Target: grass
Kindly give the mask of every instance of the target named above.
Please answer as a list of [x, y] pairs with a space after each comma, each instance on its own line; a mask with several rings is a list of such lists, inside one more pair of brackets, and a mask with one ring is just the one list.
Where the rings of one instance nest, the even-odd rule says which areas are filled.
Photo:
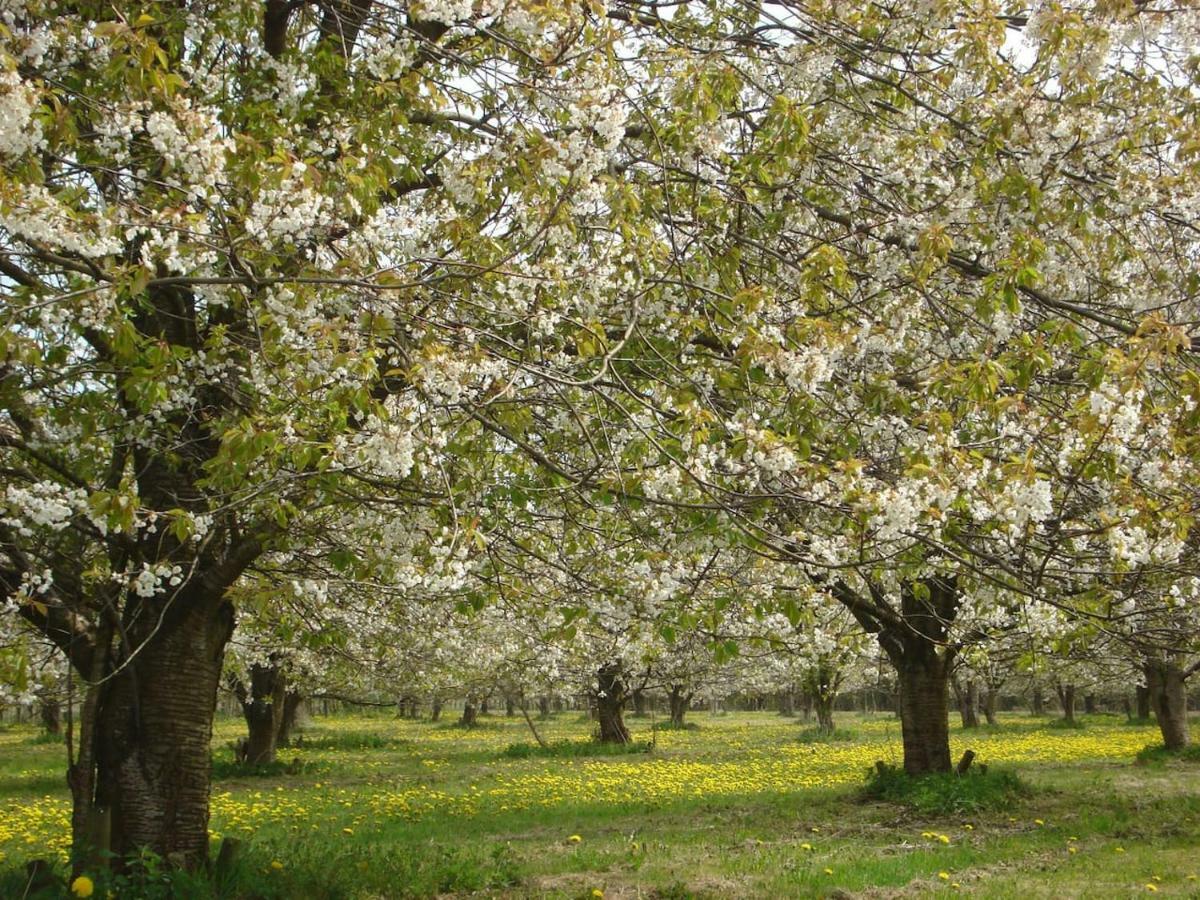
[[969, 813], [1011, 809], [1022, 795], [1027, 795], [1030, 791], [1011, 770], [973, 768], [961, 776], [952, 772], [910, 777], [897, 767], [883, 765], [870, 771], [864, 791], [865, 798], [900, 804], [920, 814], [944, 817]]
[[[820, 897], [842, 892], [875, 896], [935, 896], [955, 890], [976, 897], [1129, 897], [1155, 885], [1162, 896], [1200, 897], [1200, 857], [1200, 767], [1174, 762], [1134, 765], [1134, 758], [1158, 733], [1102, 717], [1085, 717], [1086, 730], [1046, 728], [1045, 720], [1004, 716], [997, 730], [953, 731], [954, 756], [973, 748], [992, 773], [1009, 772], [1029, 787], [1003, 800], [974, 803], [985, 790], [971, 781], [968, 795], [946, 802], [939, 788], [926, 787], [906, 798], [863, 799], [863, 776], [878, 761], [899, 764], [899, 725], [892, 716], [838, 716], [839, 726], [854, 733], [852, 741], [801, 743], [804, 724], [768, 713], [699, 716], [701, 730], [659, 731], [654, 752], [607, 756], [509, 751], [530, 739], [524, 721], [490, 717], [484, 729], [447, 728], [378, 714], [318, 719], [282, 760], [300, 759], [300, 768], [254, 775], [219, 768], [213, 791], [213, 848], [227, 834], [245, 841], [239, 864], [215, 883], [158, 871], [154, 885], [118, 890], [116, 896], [303, 898], [414, 897], [582, 898], [599, 889], [606, 898]], [[61, 746], [38, 743], [33, 726], [0, 728], [0, 896], [21, 897], [25, 860], [64, 852], [68, 809]], [[587, 745], [592, 726], [566, 711], [538, 726], [552, 746]], [[213, 747], [219, 762], [244, 726], [232, 719], [219, 721]], [[649, 723], [631, 723], [635, 742], [651, 738]]]
[[567, 739], [547, 743], [544, 747], [536, 743], [522, 742], [511, 744], [502, 751], [501, 756], [511, 759], [524, 759], [533, 757], [552, 758], [569, 758], [615, 756], [651, 752], [653, 746], [647, 741], [632, 741], [626, 744], [612, 743], [603, 743], [597, 740], [574, 740]]

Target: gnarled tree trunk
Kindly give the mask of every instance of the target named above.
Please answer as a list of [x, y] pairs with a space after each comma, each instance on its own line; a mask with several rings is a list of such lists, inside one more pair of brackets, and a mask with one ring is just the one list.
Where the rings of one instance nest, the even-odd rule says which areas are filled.
[[1030, 700], [1030, 707], [1031, 715], [1039, 717], [1045, 714], [1045, 702], [1043, 688], [1039, 685], [1034, 685], [1031, 691]]
[[287, 683], [285, 674], [275, 660], [267, 664], [253, 664], [250, 668], [250, 679], [249, 690], [239, 681], [235, 681], [234, 690], [241, 705], [248, 728], [248, 737], [244, 762], [249, 765], [268, 764], [274, 762], [278, 738], [283, 718]]
[[630, 742], [631, 736], [623, 720], [623, 710], [628, 694], [621, 664], [617, 662], [601, 666], [598, 671], [598, 682], [595, 700], [599, 731], [599, 740], [604, 743], [613, 743], [626, 744]]
[[436, 722], [440, 721], [442, 710], [442, 700], [435, 697], [432, 701], [431, 705], [430, 722]]

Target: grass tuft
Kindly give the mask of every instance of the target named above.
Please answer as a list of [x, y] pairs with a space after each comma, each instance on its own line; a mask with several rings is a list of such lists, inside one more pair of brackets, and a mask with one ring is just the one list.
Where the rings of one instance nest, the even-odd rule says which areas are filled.
[[858, 733], [850, 729], [836, 728], [832, 731], [825, 731], [816, 726], [805, 728], [796, 736], [796, 740], [801, 743], [808, 744], [847, 743], [857, 741]]
[[535, 743], [520, 742], [509, 745], [501, 752], [500, 757], [514, 759], [537, 758], [564, 758], [625, 755], [650, 752], [652, 748], [651, 743], [644, 741], [634, 741], [627, 744], [604, 743], [594, 740], [585, 741], [564, 740], [552, 742], [544, 747]]
[[1193, 745], [1181, 751], [1170, 751], [1160, 744], [1151, 744], [1139, 751], [1136, 757], [1137, 763], [1141, 765], [1156, 764], [1160, 765], [1170, 761], [1179, 761], [1191, 763], [1200, 763], [1200, 745]]
[[914, 776], [907, 775], [902, 769], [884, 765], [871, 769], [863, 793], [866, 798], [903, 805], [923, 814], [940, 816], [1011, 808], [1029, 789], [1011, 771], [973, 769], [961, 776], [953, 772]]

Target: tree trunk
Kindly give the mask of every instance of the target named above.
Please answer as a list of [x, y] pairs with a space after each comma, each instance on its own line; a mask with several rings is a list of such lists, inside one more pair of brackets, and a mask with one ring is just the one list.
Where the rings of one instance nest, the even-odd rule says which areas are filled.
[[550, 699], [544, 695], [538, 698], [538, 705], [539, 717], [544, 719], [550, 717], [551, 711], [551, 706]]
[[436, 722], [440, 721], [442, 710], [442, 700], [439, 698], [433, 698], [431, 706], [430, 722]]
[[644, 691], [641, 688], [633, 690], [631, 695], [634, 706], [634, 715], [638, 717], [644, 717], [646, 714], [646, 699]]
[[1062, 709], [1062, 718], [1064, 722], [1071, 724], [1075, 724], [1075, 699], [1076, 689], [1074, 684], [1068, 684], [1066, 685], [1060, 685], [1056, 688]]
[[[212, 725], [225, 648], [233, 631], [233, 607], [223, 601], [215, 611], [199, 602], [177, 624], [151, 635], [154, 624], [127, 628], [132, 646], [144, 642], [139, 653], [95, 695], [94, 718], [95, 778], [85, 771], [83, 739], [88, 727], [81, 721], [81, 759], [69, 775], [74, 797], [73, 840], [77, 860], [88, 852], [111, 851], [118, 865], [144, 848], [194, 869], [207, 859]], [[97, 822], [104, 822], [108, 846], [97, 846], [89, 839]], [[87, 796], [89, 784], [94, 784], [94, 798]]]
[[505, 717], [511, 717], [515, 716], [515, 703], [512, 697], [506, 694], [505, 699]]
[[239, 684], [234, 687], [241, 703], [249, 734], [246, 749], [245, 763], [249, 765], [268, 764], [274, 762], [277, 742], [283, 719], [286, 690], [286, 677], [277, 664], [255, 664], [251, 666], [249, 693]]
[[785, 690], [780, 693], [779, 698], [779, 715], [786, 717], [793, 717], [796, 715], [795, 708], [795, 698], [792, 690]]
[[952, 682], [960, 713], [961, 724], [964, 729], [979, 727], [978, 707], [979, 703], [979, 694], [977, 684], [974, 679], [968, 679], [963, 685], [956, 677]]
[[1135, 689], [1135, 697], [1136, 713], [1138, 720], [1143, 721], [1149, 720], [1151, 713], [1151, 698], [1149, 686], [1138, 684]]
[[1190, 740], [1187, 712], [1187, 697], [1183, 669], [1174, 662], [1156, 660], [1146, 664], [1145, 671], [1150, 699], [1163, 739], [1164, 746], [1168, 751], [1177, 752], [1188, 748]]
[[1084, 709], [1086, 714], [1093, 715], [1097, 713], [1096, 696], [1092, 693], [1087, 693], [1084, 698]]
[[669, 702], [670, 722], [673, 727], [681, 728], [685, 727], [685, 717], [691, 701], [693, 694], [685, 692], [685, 688], [681, 685], [672, 685], [668, 696]]
[[298, 691], [288, 689], [284, 697], [283, 710], [276, 745], [285, 748], [291, 746], [292, 733], [294, 729], [303, 697]]
[[819, 733], [830, 735], [835, 731], [833, 714], [835, 697], [815, 694], [813, 698], [813, 703], [816, 713]]
[[983, 698], [982, 709], [986, 720], [989, 726], [997, 726], [997, 704], [999, 689], [990, 686], [983, 694]]
[[909, 639], [908, 644], [913, 650], [906, 653], [902, 664], [898, 669], [905, 773], [912, 775], [951, 771], [951, 760], [949, 743], [948, 706], [949, 676], [946, 663], [931, 644], [924, 653], [916, 647], [920, 639]]
[[623, 720], [623, 711], [627, 696], [627, 690], [623, 677], [622, 667], [620, 663], [611, 663], [600, 667], [598, 674], [598, 688], [596, 696], [596, 707], [599, 726], [599, 740], [603, 743], [628, 744], [632, 738]]
[[474, 727], [477, 723], [477, 709], [472, 699], [469, 699], [465, 702], [459, 724], [465, 727]]
[[484, 715], [489, 715], [489, 697], [485, 696], [482, 700], [479, 709], [479, 714]]
[[1043, 689], [1039, 684], [1032, 687], [1030, 703], [1031, 715], [1038, 717], [1044, 716], [1045, 711], [1045, 703]]
[[59, 735], [61, 731], [61, 707], [57, 698], [44, 696], [39, 699], [40, 718], [45, 732], [50, 735]]

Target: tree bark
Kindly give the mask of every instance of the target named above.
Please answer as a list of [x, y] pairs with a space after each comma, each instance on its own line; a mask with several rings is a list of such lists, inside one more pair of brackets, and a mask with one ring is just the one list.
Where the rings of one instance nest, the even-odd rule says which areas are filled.
[[1156, 660], [1146, 663], [1145, 672], [1150, 700], [1162, 735], [1164, 746], [1168, 751], [1177, 752], [1187, 749], [1190, 744], [1190, 738], [1187, 711], [1187, 698], [1183, 668], [1173, 661]]
[[550, 717], [551, 711], [551, 705], [549, 697], [543, 695], [538, 698], [538, 707], [539, 717], [545, 719]]
[[[102, 686], [94, 710], [95, 742], [94, 799], [74, 790], [73, 836], [77, 857], [89, 851], [89, 837], [97, 821], [107, 822], [108, 847], [90, 847], [90, 851], [111, 851], [118, 863], [147, 848], [162, 858], [176, 858], [189, 868], [198, 867], [207, 859], [212, 725], [225, 648], [232, 633], [234, 617], [231, 604], [221, 602], [215, 613], [198, 603], [176, 626], [153, 634], [131, 634], [133, 645], [145, 640], [140, 652]], [[84, 781], [76, 767], [71, 779]]]
[[276, 745], [279, 747], [286, 748], [291, 746], [293, 732], [303, 698], [299, 692], [289, 688], [284, 695], [283, 710]]
[[437, 722], [440, 720], [442, 711], [442, 700], [439, 698], [434, 698], [431, 704], [430, 722]]
[[1135, 688], [1135, 697], [1136, 715], [1139, 721], [1148, 721], [1152, 713], [1150, 691], [1148, 686], [1139, 684]]
[[835, 696], [823, 696], [819, 694], [813, 694], [813, 704], [816, 714], [818, 731], [823, 734], [832, 735], [835, 729], [833, 714]]
[[994, 687], [990, 687], [983, 693], [983, 698], [982, 709], [986, 720], [989, 726], [993, 726], [997, 725], [997, 705], [999, 690]]
[[786, 717], [793, 717], [796, 715], [795, 706], [795, 697], [791, 690], [780, 691], [779, 700], [779, 715]]
[[902, 734], [905, 772], [911, 776], [952, 770], [949, 743], [948, 707], [949, 672], [945, 661], [932, 646], [925, 653], [915, 647], [910, 659], [907, 654], [899, 670]]
[[1038, 717], [1043, 716], [1045, 712], [1045, 703], [1043, 690], [1040, 685], [1034, 685], [1031, 691], [1030, 707], [1031, 715]]
[[642, 717], [646, 715], [646, 701], [645, 692], [640, 688], [632, 691], [631, 696], [634, 707], [634, 715], [638, 717]]
[[595, 700], [599, 727], [599, 740], [603, 743], [613, 743], [626, 744], [630, 742], [631, 736], [623, 720], [623, 710], [628, 694], [620, 662], [602, 665], [598, 672], [598, 687]]
[[274, 763], [278, 738], [283, 720], [287, 684], [285, 675], [278, 664], [272, 662], [267, 664], [253, 664], [250, 669], [250, 683], [248, 692], [239, 682], [235, 684], [235, 692], [239, 699], [248, 728], [245, 762], [248, 766]]
[[979, 724], [978, 710], [979, 700], [979, 694], [977, 684], [974, 679], [967, 679], [964, 685], [956, 678], [951, 681], [959, 708], [962, 728], [977, 728]]
[[505, 717], [511, 717], [515, 716], [515, 703], [511, 695], [505, 695]]
[[1069, 724], [1075, 724], [1075, 699], [1076, 689], [1074, 683], [1064, 685], [1060, 684], [1056, 688], [1062, 709], [1062, 720]]
[[39, 699], [39, 709], [41, 721], [45, 732], [50, 735], [61, 735], [61, 708], [58, 698], [44, 696]]
[[1097, 711], [1096, 697], [1094, 693], [1089, 693], [1084, 696], [1084, 710], [1087, 715], [1094, 715]]
[[465, 702], [459, 724], [465, 727], [474, 727], [477, 723], [477, 709], [472, 699], [469, 699]]
[[683, 685], [672, 685], [668, 696], [669, 704], [670, 722], [673, 727], [681, 728], [685, 727], [685, 717], [693, 696], [692, 692], [687, 694]]

